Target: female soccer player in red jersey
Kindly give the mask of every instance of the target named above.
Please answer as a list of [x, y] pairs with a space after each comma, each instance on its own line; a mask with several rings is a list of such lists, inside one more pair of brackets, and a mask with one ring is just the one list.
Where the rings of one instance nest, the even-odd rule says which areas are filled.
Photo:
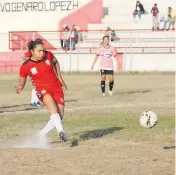
[[[37, 96], [36, 97], [36, 92], [35, 88], [33, 89], [32, 89], [31, 104], [33, 106], [41, 107], [41, 103], [40, 105], [39, 100]], [[56, 64], [53, 65], [56, 73], [63, 87], [65, 87], [66, 90], [67, 88], [67, 87], [61, 75], [60, 70], [59, 62], [57, 62], [57, 65], [58, 69], [57, 71]], [[23, 61], [27, 61], [26, 60], [31, 58], [32, 55], [31, 50], [30, 46], [31, 48], [30, 41], [27, 46], [28, 47], [28, 51], [24, 53], [24, 55], [22, 57]], [[34, 41], [37, 41], [44, 43], [43, 42], [40, 38], [39, 38]], [[48, 50], [47, 52], [49, 52]], [[59, 69], [59, 73], [58, 71]]]
[[118, 62], [117, 53], [114, 47], [112, 47], [109, 43], [109, 38], [108, 36], [104, 36], [103, 39], [103, 43], [97, 51], [91, 68], [93, 71], [95, 63], [97, 62], [98, 58], [100, 58], [100, 68], [101, 80], [101, 84], [102, 96], [105, 96], [105, 87], [106, 75], [108, 75], [109, 81], [109, 95], [112, 96], [112, 91], [114, 84], [114, 80], [113, 73], [114, 75], [113, 66], [113, 58], [115, 58], [116, 62]]
[[[64, 114], [64, 96], [62, 88], [62, 84], [66, 87], [65, 83], [61, 76], [59, 64], [58, 65], [57, 60], [51, 52], [45, 51], [44, 46], [44, 45], [41, 41], [37, 40], [29, 42], [29, 46], [32, 56], [25, 62], [23, 64], [20, 68], [20, 74], [18, 83], [16, 87], [16, 92], [19, 94], [23, 89], [25, 85], [27, 77], [28, 75], [32, 80], [33, 84], [36, 90], [38, 98], [42, 101], [47, 108], [50, 114], [50, 119], [43, 129], [40, 132], [41, 135], [45, 135], [54, 128], [56, 128], [62, 141], [67, 141], [67, 138], [65, 133], [64, 132], [61, 120]], [[57, 70], [58, 76], [58, 78], [56, 75], [53, 64], [54, 64]]]

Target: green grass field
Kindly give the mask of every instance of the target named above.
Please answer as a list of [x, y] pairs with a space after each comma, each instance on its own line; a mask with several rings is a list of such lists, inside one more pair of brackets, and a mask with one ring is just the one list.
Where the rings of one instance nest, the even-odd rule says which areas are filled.
[[[15, 94], [14, 87], [18, 79], [17, 74], [0, 74], [0, 146], [0, 157], [0, 175], [23, 175], [21, 174], [29, 175], [33, 174], [38, 175], [44, 174], [51, 175], [122, 175], [174, 175], [174, 155], [175, 149], [171, 148], [174, 146], [175, 118], [175, 79], [174, 74], [124, 74], [116, 75], [115, 79], [114, 96], [101, 97], [99, 83], [99, 78], [98, 74], [75, 74], [69, 75], [65, 74], [64, 77], [68, 85], [68, 91], [65, 91], [65, 98], [66, 102], [65, 115], [63, 123], [70, 140], [66, 143], [60, 143], [55, 130], [48, 135], [52, 140], [52, 149], [46, 150], [26, 148], [27, 149], [14, 148], [12, 143], [26, 137], [26, 133], [32, 133], [42, 128], [49, 118], [48, 114], [44, 108], [37, 109], [29, 106], [30, 95], [32, 87], [30, 81], [24, 90], [20, 95]], [[159, 120], [157, 125], [151, 129], [145, 129], [140, 126], [138, 121], [140, 114], [145, 110], [153, 110], [158, 116]], [[78, 147], [71, 147], [71, 142], [76, 139], [80, 141]], [[164, 145], [170, 147], [171, 149], [163, 149]]]

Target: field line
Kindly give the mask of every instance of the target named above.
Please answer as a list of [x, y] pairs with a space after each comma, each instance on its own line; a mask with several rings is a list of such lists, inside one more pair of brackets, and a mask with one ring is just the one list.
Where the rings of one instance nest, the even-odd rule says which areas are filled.
[[[69, 108], [65, 108], [65, 111], [74, 111], [89, 110], [97, 109], [108, 108], [118, 108], [133, 107], [141, 107], [146, 106], [146, 108], [151, 106], [160, 105], [172, 104], [176, 103], [173, 101], [169, 101], [171, 102], [163, 102], [153, 103], [147, 104], [149, 103], [131, 104], [122, 104], [106, 105], [96, 105], [98, 106], [93, 105], [87, 106], [77, 107]], [[25, 111], [6, 112], [0, 113], [0, 115], [7, 114], [12, 114], [16, 113], [14, 114], [29, 113], [34, 113], [47, 112], [47, 110], [45, 109], [40, 109], [36, 110], [27, 111], [23, 110]]]

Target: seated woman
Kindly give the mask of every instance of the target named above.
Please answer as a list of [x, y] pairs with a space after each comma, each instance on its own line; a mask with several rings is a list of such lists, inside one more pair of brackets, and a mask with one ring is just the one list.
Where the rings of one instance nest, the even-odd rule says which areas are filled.
[[171, 25], [174, 27], [172, 28], [174, 31], [175, 27], [174, 29], [175, 21], [175, 16], [174, 12], [171, 7], [168, 7], [167, 19], [164, 20], [164, 23], [163, 30], [166, 30], [167, 23], [168, 23], [168, 27], [167, 30], [170, 30]]
[[120, 39], [116, 34], [114, 30], [113, 31], [110, 27], [106, 27], [108, 28], [105, 30], [104, 36], [108, 36], [111, 40], [112, 41], [119, 41]]
[[136, 3], [136, 7], [134, 11], [133, 12], [133, 13], [134, 20], [137, 14], [140, 20], [141, 19], [141, 15], [146, 13], [143, 6], [140, 2], [141, 1], [137, 1]]

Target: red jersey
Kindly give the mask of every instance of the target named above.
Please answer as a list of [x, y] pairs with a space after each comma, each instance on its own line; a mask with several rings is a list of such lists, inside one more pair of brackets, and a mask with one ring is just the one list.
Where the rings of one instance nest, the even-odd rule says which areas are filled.
[[29, 76], [32, 80], [34, 86], [39, 93], [42, 89], [47, 89], [53, 87], [58, 86], [58, 83], [61, 87], [61, 84], [56, 75], [52, 64], [53, 62], [54, 55], [51, 52], [47, 51], [46, 50], [44, 58], [40, 61], [38, 61], [36, 62], [30, 59], [29, 59], [25, 62], [23, 64], [20, 69], [20, 75], [21, 77], [25, 77]]
[[153, 16], [157, 16], [159, 12], [158, 8], [157, 7], [153, 7], [152, 10]]

